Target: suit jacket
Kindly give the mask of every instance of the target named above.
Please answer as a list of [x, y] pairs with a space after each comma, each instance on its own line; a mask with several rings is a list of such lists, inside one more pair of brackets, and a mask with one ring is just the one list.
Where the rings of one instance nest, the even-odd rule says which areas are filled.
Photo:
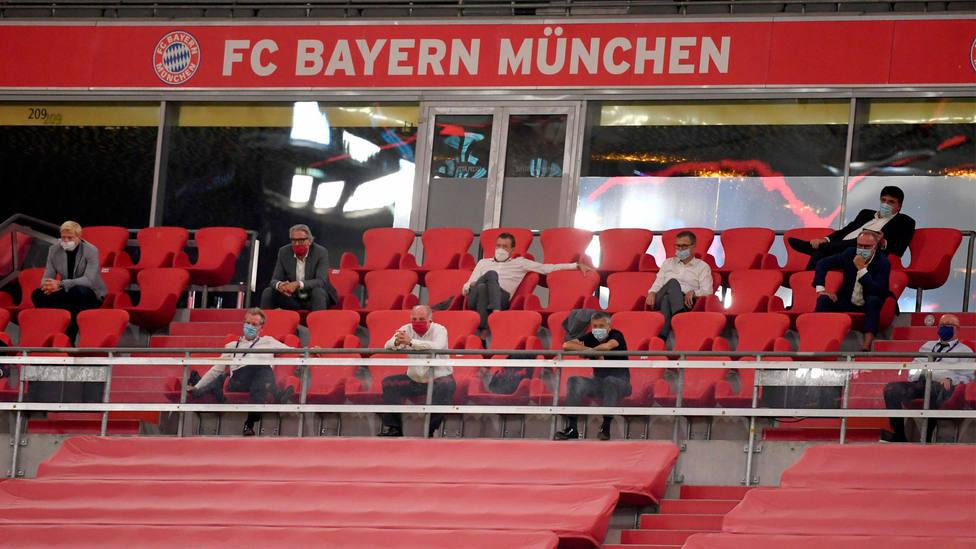
[[[330, 303], [338, 303], [336, 291], [329, 281], [328, 275], [329, 269], [329, 258], [327, 248], [313, 243], [310, 248], [306, 259], [304, 285], [304, 289], [308, 291], [317, 288], [323, 288], [328, 294]], [[279, 248], [275, 269], [271, 281], [271, 286], [275, 287], [280, 281], [296, 281], [297, 261], [290, 244]]]
[[[815, 286], [824, 285], [827, 272], [833, 270], [840, 270], [843, 274], [843, 282], [837, 293], [839, 299], [850, 299], [857, 276], [858, 268], [853, 264], [853, 259], [856, 254], [856, 248], [849, 248], [837, 254], [825, 258], [817, 262], [813, 284]], [[885, 253], [876, 253], [867, 267], [868, 272], [860, 280], [864, 297], [875, 296], [885, 299], [891, 295], [889, 288], [889, 279], [891, 266]]]
[[[908, 247], [914, 233], [916, 221], [911, 217], [900, 212], [887, 222], [882, 230], [886, 245], [884, 252], [902, 257]], [[833, 243], [842, 240], [846, 235], [867, 223], [874, 218], [876, 210], [862, 209], [852, 222], [844, 227], [830, 234], [829, 238]]]
[[104, 299], [107, 293], [107, 289], [100, 274], [99, 253], [94, 245], [86, 241], [82, 241], [78, 248], [73, 273], [67, 273], [67, 252], [57, 243], [50, 246], [47, 259], [43, 278], [52, 279], [60, 274], [62, 287], [67, 291], [76, 286], [89, 287], [99, 299]]

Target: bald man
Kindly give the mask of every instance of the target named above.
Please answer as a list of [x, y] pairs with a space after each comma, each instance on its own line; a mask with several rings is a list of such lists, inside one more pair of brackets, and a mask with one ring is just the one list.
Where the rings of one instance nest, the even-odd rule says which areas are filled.
[[[428, 382], [433, 381], [432, 405], [446, 405], [452, 402], [456, 386], [451, 366], [435, 366], [409, 366], [405, 374], [387, 376], [382, 382], [384, 404], [401, 404], [405, 398], [427, 395]], [[432, 321], [432, 311], [427, 305], [418, 305], [411, 310], [411, 321], [397, 330], [385, 345], [385, 349], [406, 350], [446, 350], [448, 346], [448, 334], [445, 327]], [[400, 413], [384, 413], [383, 418], [383, 428], [379, 436], [402, 436], [402, 418]], [[443, 420], [443, 414], [432, 414], [428, 434], [433, 436]]]
[[[949, 356], [955, 354], [973, 353], [972, 349], [957, 338], [961, 320], [954, 315], [945, 313], [940, 319], [938, 326], [938, 339], [924, 343], [918, 352], [937, 354], [934, 358], [922, 357], [915, 358], [914, 362], [936, 362], [950, 364], [971, 360]], [[921, 375], [922, 370], [910, 370], [909, 381], [888, 383], [884, 389], [885, 404], [888, 409], [902, 409], [907, 403], [925, 396], [925, 377]], [[932, 370], [932, 383], [930, 391], [930, 408], [937, 409], [951, 397], [957, 385], [974, 381], [973, 368], [966, 370]], [[904, 418], [890, 418], [891, 432], [882, 432], [882, 440], [888, 442], [907, 442]], [[929, 420], [927, 438], [930, 442], [936, 424], [935, 420]]]

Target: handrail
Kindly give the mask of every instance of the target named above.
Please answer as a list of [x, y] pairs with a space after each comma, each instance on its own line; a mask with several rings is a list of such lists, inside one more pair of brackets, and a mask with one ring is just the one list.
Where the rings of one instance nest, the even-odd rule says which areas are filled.
[[15, 213], [9, 217], [0, 224], [0, 231], [2, 231], [9, 226], [21, 220], [34, 224], [41, 225], [54, 231], [60, 231], [60, 226], [35, 217], [20, 213]]

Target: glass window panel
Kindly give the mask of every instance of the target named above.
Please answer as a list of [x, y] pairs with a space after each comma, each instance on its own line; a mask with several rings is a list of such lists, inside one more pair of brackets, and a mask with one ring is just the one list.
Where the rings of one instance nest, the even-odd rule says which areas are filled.
[[509, 116], [505, 177], [560, 177], [562, 173], [562, 166], [564, 159], [567, 115], [520, 115]]
[[435, 132], [432, 150], [431, 176], [437, 178], [473, 178], [480, 179], [487, 178], [488, 173], [493, 119], [491, 114], [485, 115], [436, 115], [435, 120]]

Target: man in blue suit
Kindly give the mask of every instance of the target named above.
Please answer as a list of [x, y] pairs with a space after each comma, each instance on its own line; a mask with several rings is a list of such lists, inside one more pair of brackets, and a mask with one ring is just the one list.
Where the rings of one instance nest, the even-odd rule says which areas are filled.
[[[856, 246], [817, 261], [813, 284], [819, 294], [815, 311], [820, 312], [861, 312], [865, 313], [863, 350], [869, 351], [877, 332], [882, 308], [885, 301], [891, 294], [889, 288], [890, 263], [884, 253], [877, 253], [881, 234], [871, 231], [863, 231], [857, 238]], [[828, 292], [824, 286], [827, 272], [832, 270], [840, 270], [843, 274], [843, 283], [836, 294]]]

